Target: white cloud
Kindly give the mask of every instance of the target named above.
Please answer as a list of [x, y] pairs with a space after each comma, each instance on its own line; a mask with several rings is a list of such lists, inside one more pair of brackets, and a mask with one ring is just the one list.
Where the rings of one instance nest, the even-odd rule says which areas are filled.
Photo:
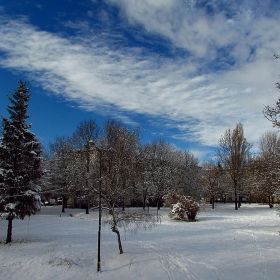
[[[257, 142], [260, 134], [273, 127], [262, 115], [263, 105], [272, 104], [277, 97], [278, 93], [273, 84], [277, 81], [280, 63], [271, 59], [272, 53], [280, 48], [279, 20], [262, 17], [257, 20], [247, 9], [230, 20], [222, 13], [209, 16], [199, 9], [193, 15], [195, 3], [186, 5], [184, 1], [160, 1], [106, 0], [122, 6], [122, 16], [127, 18], [130, 24], [140, 24], [149, 32], [154, 32], [169, 38], [173, 45], [184, 48], [191, 52], [190, 56], [181, 60], [163, 57], [149, 53], [144, 56], [141, 49], [129, 47], [116, 49], [110, 46], [109, 36], [89, 32], [87, 38], [78, 36], [67, 39], [51, 33], [40, 31], [33, 26], [20, 20], [8, 21], [2, 20], [0, 27], [0, 51], [4, 54], [0, 63], [2, 67], [30, 72], [30, 77], [42, 84], [44, 88], [61, 95], [68, 100], [73, 101], [86, 110], [97, 110], [106, 112], [115, 107], [115, 114], [120, 114], [125, 121], [132, 123], [122, 112], [135, 112], [163, 120], [162, 125], [172, 125], [180, 131], [176, 138], [198, 141], [207, 146], [215, 146], [226, 129], [234, 127], [236, 123], [243, 122], [247, 140]], [[216, 63], [226, 65], [225, 70], [215, 69]], [[76, 25], [82, 28], [88, 29], [88, 24]], [[229, 53], [221, 55], [220, 47]], [[231, 66], [228, 56], [234, 60]], [[71, 22], [66, 25], [71, 28]]]
[[[252, 48], [257, 48], [261, 47], [268, 48], [272, 51], [279, 48], [278, 41], [279, 35], [277, 10], [266, 4], [248, 0], [242, 1], [208, 1], [207, 5], [201, 6], [201, 1], [168, 0], [164, 1], [144, 0], [140, 1], [134, 0], [105, 0], [109, 3], [116, 5], [120, 7], [123, 18], [133, 25], [140, 25], [148, 32], [161, 35], [169, 39], [175, 46], [183, 48], [191, 52], [195, 56], [208, 58], [214, 58], [217, 53], [212, 51], [229, 46], [235, 49], [235, 57], [237, 61], [248, 57]], [[211, 7], [212, 13], [207, 12], [207, 7]], [[273, 16], [275, 12], [275, 17], [267, 18], [268, 13]]]

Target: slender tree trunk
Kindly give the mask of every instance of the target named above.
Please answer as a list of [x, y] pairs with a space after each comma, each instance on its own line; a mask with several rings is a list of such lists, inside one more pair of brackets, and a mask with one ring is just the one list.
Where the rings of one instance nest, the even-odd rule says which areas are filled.
[[249, 199], [249, 204], [251, 204], [251, 193], [249, 191], [248, 201]]
[[214, 195], [211, 196], [212, 204], [212, 208], [213, 210], [215, 205], [213, 204], [215, 203], [214, 200]]
[[273, 202], [273, 196], [268, 195], [270, 196], [268, 196], [269, 200], [269, 207], [272, 208], [273, 208], [273, 204], [274, 200]]
[[65, 211], [65, 198], [63, 195], [62, 202], [62, 211], [60, 211], [64, 213]]
[[114, 226], [116, 225], [112, 226], [112, 231], [116, 233], [118, 238], [119, 253], [122, 254], [123, 254], [122, 244], [121, 242], [120, 233], [116, 226]]
[[86, 214], [89, 214], [89, 204], [88, 200], [85, 201], [86, 209]]
[[123, 252], [121, 240], [120, 233], [117, 227], [117, 221], [115, 215], [114, 204], [110, 209], [112, 217], [112, 223], [113, 223], [111, 227], [112, 231], [116, 233], [117, 235], [118, 241], [119, 253], [122, 254]]
[[146, 191], [143, 191], [143, 210], [145, 210], [146, 206]]
[[238, 210], [238, 206], [237, 195], [237, 189], [236, 182], [234, 188], [235, 202], [235, 210]]
[[159, 199], [157, 202], [157, 209], [156, 207], [157, 211], [157, 221], [159, 221], [159, 209], [160, 211]]
[[157, 204], [157, 210], [160, 210], [160, 201], [158, 199]]
[[7, 233], [6, 244], [9, 243], [13, 242], [12, 241], [12, 229], [13, 219], [10, 217], [8, 220], [8, 228]]
[[241, 207], [242, 197], [243, 196], [239, 196], [238, 203], [238, 208], [240, 208]]

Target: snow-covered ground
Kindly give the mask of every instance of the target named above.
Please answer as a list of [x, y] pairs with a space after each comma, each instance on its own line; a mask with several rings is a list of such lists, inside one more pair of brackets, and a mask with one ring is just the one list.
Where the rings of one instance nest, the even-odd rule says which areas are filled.
[[[276, 280], [280, 279], [280, 220], [274, 209], [269, 209], [267, 205], [244, 205], [236, 212], [232, 204], [218, 204], [214, 211], [208, 206], [200, 211], [197, 222], [185, 222], [171, 221], [168, 217], [168, 209], [161, 209], [162, 221], [157, 227], [150, 231], [141, 231], [134, 235], [122, 231], [122, 238], [124, 254], [118, 254], [117, 237], [107, 226], [102, 226], [101, 263], [101, 273], [97, 273], [97, 248], [98, 210], [91, 211], [89, 215], [84, 215], [84, 210], [74, 209], [66, 209], [66, 213], [60, 213], [61, 208], [57, 206], [43, 207], [41, 213], [23, 221], [19, 220], [14, 221], [13, 236], [13, 242], [10, 246], [5, 244], [7, 221], [0, 221], [0, 278], [5, 280], [16, 279], [76, 279], [182, 279], [226, 279], [259, 279]], [[69, 216], [70, 212], [74, 217]]]

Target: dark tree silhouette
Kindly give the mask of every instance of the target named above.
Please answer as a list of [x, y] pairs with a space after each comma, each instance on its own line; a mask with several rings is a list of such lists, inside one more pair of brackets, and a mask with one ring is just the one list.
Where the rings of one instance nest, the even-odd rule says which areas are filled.
[[0, 145], [0, 171], [1, 175], [0, 192], [0, 218], [8, 220], [8, 227], [6, 243], [12, 242], [12, 223], [15, 218], [23, 219], [27, 215], [35, 214], [40, 208], [40, 198], [39, 194], [40, 188], [37, 184], [42, 175], [41, 160], [42, 147], [36, 138], [35, 134], [29, 131], [31, 124], [27, 124], [26, 120], [29, 116], [27, 115], [28, 103], [30, 96], [29, 89], [26, 82], [19, 80], [18, 87], [9, 99], [11, 103], [7, 109], [10, 115], [9, 119], [2, 117], [3, 123], [2, 131], [3, 135]]

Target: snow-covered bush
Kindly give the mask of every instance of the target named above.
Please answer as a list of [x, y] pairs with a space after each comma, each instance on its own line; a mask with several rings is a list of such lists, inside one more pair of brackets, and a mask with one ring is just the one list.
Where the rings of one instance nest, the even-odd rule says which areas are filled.
[[171, 209], [170, 214], [169, 212], [169, 217], [176, 219], [183, 220], [187, 220], [194, 221], [199, 210], [199, 203], [192, 198], [193, 197], [183, 195], [176, 192], [177, 191], [172, 191], [172, 192], [164, 196], [163, 198], [165, 202], [165, 206], [169, 206]]

